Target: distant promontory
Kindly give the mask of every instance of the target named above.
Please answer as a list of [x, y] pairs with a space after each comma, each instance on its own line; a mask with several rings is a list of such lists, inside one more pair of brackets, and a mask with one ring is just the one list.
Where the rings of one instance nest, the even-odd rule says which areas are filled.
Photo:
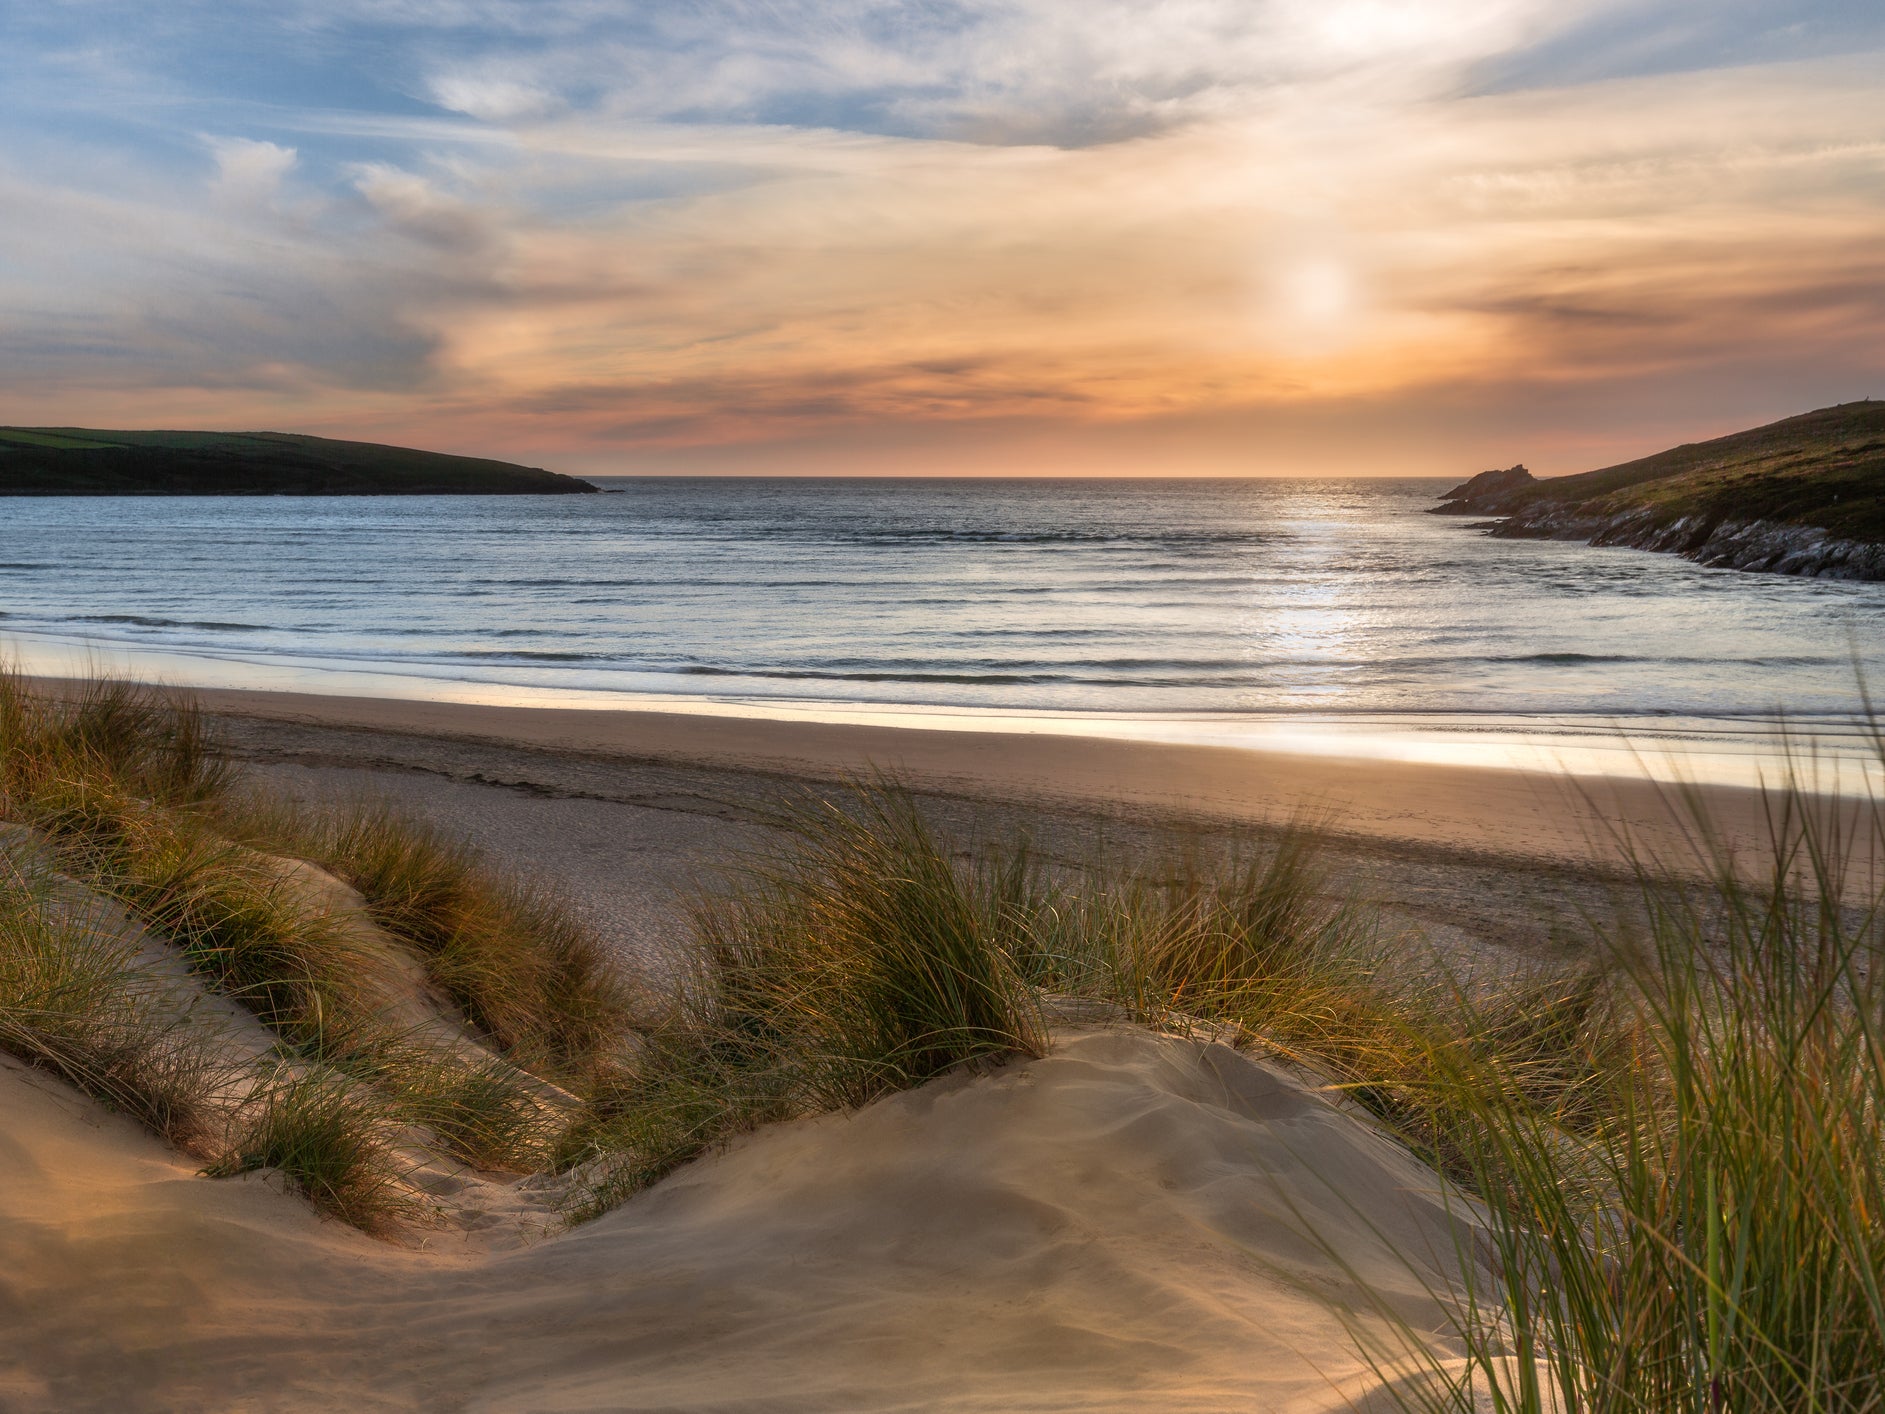
[[591, 494], [599, 488], [577, 478], [505, 462], [370, 443], [275, 432], [111, 431], [74, 428], [0, 428], [0, 495], [318, 495]]
[[1628, 463], [1570, 476], [1537, 480], [1522, 465], [1480, 474], [1446, 492], [1434, 513], [1486, 517], [1475, 525], [1497, 537], [1566, 539], [1676, 553], [1705, 565], [1844, 580], [1885, 580], [1885, 401], [1867, 400], [1830, 407], [1710, 441], [1688, 444]]

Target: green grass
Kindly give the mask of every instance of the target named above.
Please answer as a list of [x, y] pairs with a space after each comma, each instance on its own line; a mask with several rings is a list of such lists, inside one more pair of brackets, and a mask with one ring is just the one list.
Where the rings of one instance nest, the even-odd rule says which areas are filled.
[[333, 916], [311, 909], [281, 877], [241, 850], [214, 836], [140, 820], [121, 868], [102, 876], [154, 929], [178, 942], [187, 960], [226, 993], [244, 1002], [268, 1025], [314, 1054], [339, 1054], [361, 1044], [374, 1025], [374, 996], [362, 983], [373, 967], [373, 959], [353, 942]]
[[1049, 1038], [1037, 991], [1024, 975], [1003, 903], [957, 866], [904, 793], [866, 789], [834, 805], [809, 798], [777, 821], [787, 841], [773, 857], [753, 866], [741, 890], [702, 900], [696, 929], [704, 957], [697, 978], [667, 1024], [651, 1034], [633, 1071], [599, 1092], [592, 1119], [565, 1138], [563, 1163], [591, 1162], [597, 1171], [576, 1212], [598, 1212], [729, 1136], [757, 1123], [854, 1107], [962, 1066], [1044, 1054]]
[[374, 1025], [374, 997], [366, 983], [372, 964], [332, 915], [315, 909], [264, 860], [212, 832], [198, 813], [159, 809], [135, 797], [102, 794], [84, 782], [62, 781], [41, 793], [24, 817], [52, 841], [60, 866], [73, 877], [122, 901], [151, 929], [175, 942], [191, 965], [289, 1039], [319, 1055], [341, 1052], [362, 1041]]
[[736, 888], [701, 900], [695, 933], [706, 951], [695, 984], [620, 1082], [599, 1092], [592, 1114], [564, 1137], [562, 1163], [593, 1166], [577, 1214], [595, 1214], [733, 1135], [762, 1122], [853, 1107], [960, 1067], [1044, 1054], [1056, 996], [1099, 1003], [1116, 1019], [1187, 1031], [1203, 1026], [1340, 1074], [1368, 1104], [1409, 1110], [1429, 1072], [1430, 1031], [1411, 1021], [1407, 998], [1373, 983], [1379, 943], [1365, 909], [1327, 893], [1310, 832], [1291, 832], [1266, 851], [1221, 861], [1183, 850], [1159, 867], [1117, 867], [1101, 859], [1054, 870], [1020, 840], [962, 852], [935, 836], [906, 792], [881, 784], [801, 805], [775, 821], [785, 838], [775, 855], [756, 862]]
[[1099, 1003], [1114, 1019], [1191, 1032], [1201, 1027], [1317, 1070], [1361, 1105], [1394, 1122], [1429, 1158], [1454, 1165], [1439, 1051], [1456, 1044], [1499, 1057], [1534, 1095], [1570, 1095], [1599, 1056], [1561, 1004], [1589, 989], [1582, 977], [1532, 983], [1561, 1016], [1549, 1025], [1502, 1011], [1481, 1015], [1438, 974], [1417, 986], [1376, 980], [1384, 941], [1366, 909], [1331, 892], [1310, 829], [1287, 832], [1266, 850], [1216, 860], [1190, 845], [1159, 864], [1121, 867], [1102, 859], [1051, 869], [1022, 841], [959, 852], [930, 832], [908, 794], [880, 785], [805, 804], [776, 821], [786, 842], [731, 890], [702, 900], [695, 929], [705, 955], [694, 985], [620, 1081], [599, 1091], [591, 1114], [564, 1137], [561, 1162], [596, 1166], [578, 1213], [596, 1213], [734, 1134], [766, 1121], [848, 1108], [962, 1066], [1044, 1054], [1055, 997]]
[[204, 717], [190, 701], [150, 688], [101, 677], [69, 685], [58, 696], [34, 689], [13, 669], [0, 666], [0, 811], [15, 817], [37, 813], [46, 798], [135, 798], [163, 808], [188, 807], [217, 798], [228, 789], [231, 766], [214, 752]]
[[387, 1113], [402, 1123], [422, 1127], [440, 1152], [485, 1172], [533, 1173], [546, 1169], [559, 1137], [572, 1118], [570, 1102], [534, 1083], [531, 1076], [499, 1058], [449, 1052], [396, 1034], [384, 1033], [333, 1062], [334, 1068], [370, 1087], [389, 1101]]
[[265, 862], [252, 858], [238, 842], [315, 861], [360, 888], [374, 921], [418, 950], [431, 977], [497, 1045], [522, 1063], [576, 1082], [608, 1064], [627, 1027], [628, 999], [600, 944], [557, 902], [494, 869], [464, 843], [376, 806], [336, 811], [282, 809], [231, 792], [231, 767], [215, 753], [203, 717], [187, 699], [108, 679], [77, 684], [60, 700], [32, 690], [15, 674], [0, 671], [0, 799], [7, 815], [53, 834], [73, 871], [125, 898], [147, 921], [178, 938], [192, 958], [272, 1021], [306, 1036], [331, 1035], [343, 1044], [361, 1019], [345, 984], [359, 969], [340, 929], [300, 905]]
[[1885, 538], [1885, 403], [1874, 400], [1835, 405], [1720, 438], [1670, 449], [1635, 461], [1572, 476], [1548, 478], [1498, 500], [1504, 509], [1569, 504], [1596, 518], [1640, 509], [1653, 511], [1659, 525], [1690, 515], [1712, 519], [1769, 520], [1822, 527], [1837, 536], [1875, 542]]
[[[540, 1170], [568, 1121], [569, 1100], [517, 1067], [521, 1063], [575, 1084], [607, 1071], [630, 1042], [625, 995], [599, 944], [553, 903], [489, 869], [470, 850], [387, 813], [262, 811], [230, 790], [231, 774], [190, 702], [129, 684], [93, 680], [50, 694], [0, 672], [0, 814], [35, 831], [53, 865], [81, 886], [117, 900], [219, 990], [243, 1002], [281, 1038], [286, 1067], [249, 1109], [247, 1148], [227, 1163], [254, 1166], [287, 1145], [285, 1169], [317, 1203], [373, 1226], [375, 1205], [349, 1197], [367, 1181], [321, 1176], [322, 1148], [354, 1147], [370, 1178], [374, 1145], [395, 1125], [418, 1126], [439, 1151], [485, 1170]], [[203, 1095], [234, 1077], [211, 1071], [142, 979], [130, 941], [65, 925], [24, 886], [0, 889], [0, 1043], [178, 1138], [197, 1142]], [[365, 884], [370, 914], [413, 947], [434, 978], [511, 1059], [485, 1058], [416, 1034], [385, 1011], [398, 981], [357, 930], [251, 843], [279, 848], [284, 840]], [[304, 1152], [289, 1141], [304, 1130], [312, 1147]]]
[[[1858, 1411], [1885, 1407], [1877, 1372], [1885, 1366], [1885, 1003], [1878, 881], [1841, 873], [1845, 845], [1799, 797], [1776, 796], [1774, 877], [1750, 884], [1743, 861], [1702, 880], [1644, 869], [1636, 931], [1595, 930], [1588, 962], [1559, 973], [1457, 980], [1441, 965], [1380, 975], [1382, 949], [1365, 911], [1331, 894], [1306, 836], [1241, 862], [1182, 856], [1159, 869], [1047, 869], [1020, 847], [959, 854], [928, 834], [908, 800], [880, 791], [795, 816], [788, 852], [703, 909], [700, 932], [713, 951], [696, 992], [648, 1045], [635, 1072], [568, 1141], [563, 1160], [593, 1165], [578, 1214], [593, 1214], [752, 1124], [854, 1105], [958, 1066], [1040, 1051], [1039, 988], [1111, 1002], [1119, 1013], [1166, 1026], [1206, 1025], [1319, 1073], [1447, 1174], [1459, 1201], [1484, 1204], [1487, 1252], [1461, 1253], [1466, 1271], [1490, 1252], [1492, 1277], [1465, 1292], [1454, 1342], [1470, 1356], [1465, 1372], [1398, 1386], [1408, 1406], [1451, 1410]], [[1408, 1332], [1408, 1349], [1374, 1352], [1386, 1370], [1431, 1356], [1433, 1332]]]
[[[1747, 862], [1724, 849], [1705, 817], [1694, 819], [1694, 840], [1715, 867], [1706, 881], [1645, 864], [1639, 873], [1643, 928], [1599, 931], [1592, 940], [1610, 965], [1590, 990], [1532, 1012], [1534, 1028], [1590, 1029], [1621, 1059], [1585, 1071], [1570, 1109], [1541, 1102], [1507, 1054], [1436, 1046], [1432, 1068], [1466, 1186], [1486, 1204], [1492, 1275], [1463, 1293], [1455, 1335], [1468, 1360], [1459, 1373], [1434, 1368], [1402, 1397], [1410, 1410], [1613, 1410], [1665, 1414], [1856, 1414], [1885, 1408], [1885, 940], [1879, 861], [1885, 858], [1885, 828], [1875, 801], [1856, 839], [1800, 789], [1787, 787], [1770, 796], [1771, 873], [1750, 880]], [[1428, 1336], [1404, 1331], [1400, 1349], [1373, 1347], [1384, 1368], [1418, 1362]], [[1572, 1049], [1547, 1036], [1548, 1052]]]
[[101, 450], [117, 447], [123, 444], [70, 436], [47, 430], [33, 431], [0, 427], [0, 443], [50, 449]]
[[591, 483], [551, 472], [488, 459], [288, 433], [48, 428], [0, 428], [0, 494], [554, 494], [595, 492]]

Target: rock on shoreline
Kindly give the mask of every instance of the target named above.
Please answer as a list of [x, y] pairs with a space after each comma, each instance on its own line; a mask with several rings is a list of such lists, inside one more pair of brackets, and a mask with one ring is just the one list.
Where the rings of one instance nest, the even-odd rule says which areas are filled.
[[1574, 540], [1602, 546], [1620, 546], [1676, 554], [1706, 566], [1816, 578], [1859, 581], [1885, 581], [1885, 546], [1831, 536], [1821, 528], [1766, 520], [1715, 520], [1696, 514], [1665, 521], [1650, 507], [1605, 517], [1580, 516], [1576, 507], [1537, 506], [1496, 521], [1482, 523], [1494, 538]]

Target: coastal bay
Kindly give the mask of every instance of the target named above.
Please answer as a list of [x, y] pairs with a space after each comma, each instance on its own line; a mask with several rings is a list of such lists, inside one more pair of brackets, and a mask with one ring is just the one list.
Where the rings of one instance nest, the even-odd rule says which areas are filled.
[[1885, 274], [1885, 4], [1570, 0], [647, 0], [199, 0], [12, 7], [0, 128], [0, 1414], [1885, 1414]]

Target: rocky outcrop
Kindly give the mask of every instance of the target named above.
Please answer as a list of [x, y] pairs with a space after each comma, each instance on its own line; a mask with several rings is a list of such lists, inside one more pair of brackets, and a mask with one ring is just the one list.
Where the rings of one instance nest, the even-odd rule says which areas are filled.
[[1885, 581], [1885, 545], [1834, 536], [1817, 527], [1759, 519], [1742, 519], [1694, 514], [1671, 517], [1654, 507], [1639, 507], [1609, 515], [1591, 513], [1587, 507], [1538, 500], [1507, 510], [1503, 498], [1487, 495], [1434, 508], [1438, 514], [1476, 514], [1492, 517], [1468, 527], [1487, 531], [1493, 538], [1565, 540], [1678, 554], [1706, 566], [1839, 580]]
[[1432, 509], [1432, 514], [1489, 514], [1489, 504], [1495, 500], [1503, 501], [1509, 494], [1536, 484], [1536, 480], [1522, 463], [1503, 470], [1489, 470], [1478, 474], [1441, 496], [1442, 504]]
[[1537, 503], [1483, 526], [1494, 537], [1568, 540], [1673, 553], [1707, 566], [1839, 580], [1885, 581], [1885, 545], [1836, 537], [1817, 527], [1757, 519], [1747, 520], [1690, 515], [1668, 518], [1647, 506], [1608, 516], [1594, 516], [1574, 505]]

